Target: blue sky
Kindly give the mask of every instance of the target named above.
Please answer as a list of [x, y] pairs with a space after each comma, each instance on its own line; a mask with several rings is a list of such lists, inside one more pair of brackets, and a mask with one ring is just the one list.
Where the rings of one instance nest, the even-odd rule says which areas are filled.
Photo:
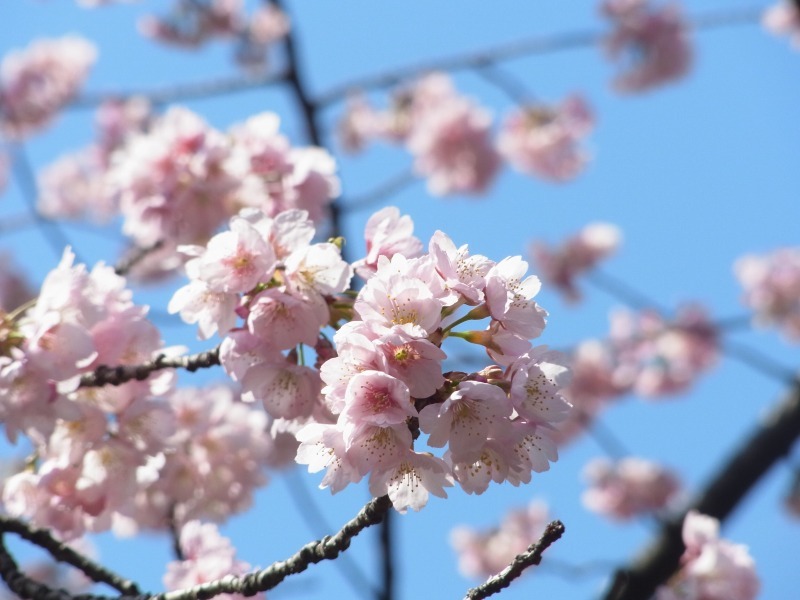
[[[608, 85], [613, 70], [595, 47], [511, 60], [505, 66], [541, 100], [556, 101], [574, 90], [585, 94], [597, 113], [597, 128], [588, 141], [594, 160], [580, 178], [564, 186], [543, 183], [505, 169], [485, 198], [429, 198], [422, 181], [412, 184], [388, 200], [413, 217], [423, 241], [437, 229], [493, 259], [524, 253], [531, 239], [558, 240], [593, 220], [617, 223], [625, 237], [621, 251], [605, 269], [668, 307], [690, 299], [704, 302], [718, 318], [743, 314], [731, 265], [740, 256], [798, 244], [800, 127], [798, 123], [800, 54], [753, 23], [703, 32], [694, 37], [697, 61], [685, 81], [643, 95], [619, 96]], [[476, 1], [318, 2], [289, 2], [309, 87], [318, 94], [343, 81], [436, 57], [455, 55], [533, 36], [604, 27], [596, 15], [596, 2], [481, 3]], [[614, 564], [627, 560], [648, 537], [653, 525], [647, 521], [619, 526], [591, 515], [580, 504], [582, 465], [603, 451], [589, 438], [565, 448], [559, 463], [524, 487], [496, 486], [477, 498], [454, 489], [448, 500], [433, 499], [422, 512], [397, 517], [399, 598], [456, 598], [477, 582], [459, 576], [446, 536], [454, 525], [468, 523], [481, 527], [497, 524], [505, 511], [541, 497], [567, 526], [567, 534], [547, 555], [575, 565], [598, 561]], [[688, 394], [652, 403], [628, 397], [605, 414], [603, 422], [633, 453], [665, 463], [679, 472], [690, 491], [708, 477], [782, 392], [781, 384], [724, 355], [718, 367]], [[101, 54], [87, 87], [91, 91], [145, 89], [233, 74], [228, 48], [218, 44], [193, 53], [159, 47], [137, 36], [134, 23], [139, 14], [166, 9], [167, 2], [143, 2], [88, 11], [67, 0], [7, 2], [0, 10], [0, 51], [21, 47], [34, 38], [79, 33], [97, 42]], [[307, 525], [308, 508], [291, 496], [291, 486], [303, 486], [333, 527], [352, 517], [368, 497], [365, 487], [352, 487], [337, 496], [315, 489], [320, 477], [298, 471], [278, 476], [259, 495], [253, 512], [232, 519], [224, 528], [245, 560], [261, 567], [285, 557], [321, 532]], [[729, 539], [749, 545], [763, 582], [762, 599], [788, 598], [800, 583], [796, 562], [800, 523], [783, 513], [780, 497], [789, 484], [790, 470], [783, 464], [772, 471], [737, 510], [723, 531]], [[591, 289], [585, 304], [567, 308], [546, 288], [538, 298], [551, 315], [541, 342], [560, 347], [607, 333], [607, 313], [619, 303]], [[300, 145], [304, 133], [285, 90], [270, 88], [185, 103], [221, 129], [263, 109], [279, 113], [288, 136]], [[105, 535], [98, 542], [101, 559], [149, 589], [158, 590], [170, 550], [166, 535], [119, 541]], [[408, 168], [411, 160], [403, 151], [381, 147], [356, 158], [344, 157], [339, 164], [346, 198], [356, 197]], [[37, 168], [90, 141], [90, 111], [72, 110], [26, 147]], [[603, 571], [579, 579], [542, 571], [516, 582], [503, 597], [591, 598], [603, 588]], [[338, 566], [321, 563], [269, 595], [273, 598], [354, 598]], [[10, 249], [34, 282], [57, 263], [38, 232], [29, 230], [0, 235], [0, 250]], [[738, 332], [733, 339], [758, 349], [792, 370], [800, 361], [800, 353], [773, 331]], [[74, 245], [89, 259], [113, 261], [121, 245], [117, 238], [75, 226], [64, 227]], [[456, 86], [502, 116], [511, 101], [479, 76], [465, 71], [455, 76]], [[369, 531], [347, 551], [367, 577], [378, 580], [376, 535]], [[343, 225], [352, 257], [363, 253], [362, 229], [370, 211], [348, 212]], [[12, 184], [0, 201], [0, 219], [25, 209], [18, 189]], [[167, 343], [184, 343], [201, 350], [192, 328], [165, 327]], [[730, 8], [730, 1], [687, 2], [689, 14]], [[186, 384], [199, 384], [222, 376], [219, 371], [181, 377]], [[165, 306], [165, 292], [142, 291], [141, 301]], [[327, 129], [333, 128], [342, 106], [334, 105], [323, 114]], [[768, 6], [770, 2], [750, 2], [740, 7]]]

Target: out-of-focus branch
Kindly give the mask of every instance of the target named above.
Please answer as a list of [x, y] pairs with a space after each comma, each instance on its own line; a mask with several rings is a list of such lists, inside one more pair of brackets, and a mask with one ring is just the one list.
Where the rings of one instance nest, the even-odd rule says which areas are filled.
[[135, 266], [150, 254], [160, 249], [163, 245], [163, 241], [160, 240], [153, 244], [143, 248], [137, 247], [133, 248], [118, 261], [114, 267], [114, 271], [118, 275], [124, 276]]
[[413, 169], [408, 168], [388, 179], [377, 186], [373, 189], [361, 195], [353, 197], [341, 205], [340, 210], [342, 213], [347, 214], [361, 210], [381, 203], [389, 197], [396, 194], [418, 181], [414, 174]]
[[684, 510], [664, 522], [656, 538], [628, 566], [621, 568], [616, 572], [613, 584], [604, 596], [605, 600], [631, 600], [647, 598], [677, 570], [684, 547], [682, 539], [682, 524], [687, 512], [693, 509], [701, 513], [724, 521], [745, 496], [776, 462], [788, 454], [793, 444], [800, 435], [800, 385], [795, 385], [783, 400], [778, 403], [770, 413]]
[[118, 386], [133, 380], [141, 381], [147, 379], [153, 372], [170, 368], [180, 368], [193, 372], [199, 369], [212, 367], [220, 364], [219, 355], [219, 345], [213, 349], [192, 355], [187, 355], [175, 357], [170, 357], [160, 354], [151, 361], [137, 365], [121, 365], [113, 367], [102, 365], [96, 368], [93, 372], [85, 374], [81, 377], [80, 387], [98, 387], [106, 385]]
[[93, 581], [107, 584], [125, 595], [137, 595], [141, 592], [135, 583], [116, 574], [79, 553], [67, 545], [55, 539], [47, 530], [35, 528], [19, 520], [4, 516], [0, 516], [0, 533], [10, 532], [46, 550], [55, 560], [69, 564], [78, 569]]
[[380, 526], [380, 539], [382, 574], [382, 590], [379, 596], [379, 600], [394, 600], [394, 551], [395, 547], [392, 533], [392, 512], [386, 514], [384, 519]]
[[517, 555], [511, 563], [504, 570], [490, 578], [486, 582], [475, 588], [469, 589], [463, 600], [481, 600], [501, 591], [510, 585], [512, 581], [520, 576], [527, 567], [541, 564], [543, 552], [563, 535], [565, 528], [561, 521], [556, 520], [548, 524], [539, 540], [531, 545], [526, 552]]
[[[518, 57], [553, 53], [573, 49], [597, 45], [604, 37], [604, 32], [593, 30], [586, 30], [525, 39], [473, 53], [435, 59], [352, 80], [336, 86], [316, 97], [317, 105], [324, 106], [340, 101], [356, 90], [380, 89], [394, 86], [416, 78], [425, 73], [433, 71], [442, 71], [453, 72], [461, 70], [479, 69]], [[762, 6], [740, 9], [724, 10], [697, 16], [691, 20], [691, 27], [696, 30], [704, 30], [733, 25], [759, 23], [763, 10]]]
[[169, 87], [149, 90], [98, 91], [85, 93], [70, 104], [68, 108], [82, 108], [91, 109], [110, 99], [140, 97], [145, 97], [154, 105], [164, 105], [173, 102], [227, 95], [240, 92], [263, 88], [285, 82], [286, 72], [277, 72], [255, 76], [237, 75], [210, 81], [188, 83]]

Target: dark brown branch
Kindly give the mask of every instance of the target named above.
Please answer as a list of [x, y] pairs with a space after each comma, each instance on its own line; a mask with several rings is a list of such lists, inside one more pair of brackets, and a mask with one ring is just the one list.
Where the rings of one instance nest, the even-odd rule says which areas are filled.
[[55, 539], [47, 530], [35, 528], [19, 520], [4, 516], [0, 516], [0, 532], [10, 532], [46, 550], [55, 560], [69, 564], [78, 569], [95, 582], [105, 583], [123, 594], [132, 595], [137, 595], [141, 592], [135, 583], [116, 574], [79, 553], [67, 545]]
[[204, 600], [220, 594], [241, 594], [249, 596], [262, 591], [267, 591], [274, 588], [290, 575], [302, 572], [311, 565], [325, 560], [334, 559], [342, 552], [348, 548], [352, 539], [367, 527], [380, 523], [392, 505], [387, 495], [372, 500], [361, 509], [354, 519], [345, 524], [338, 533], [307, 544], [286, 561], [278, 562], [263, 570], [241, 577], [227, 577], [222, 580], [197, 586], [193, 588], [156, 595], [152, 600]]
[[114, 271], [118, 275], [124, 276], [135, 266], [149, 255], [163, 247], [163, 241], [160, 240], [149, 246], [143, 248], [135, 247], [128, 252], [118, 261], [114, 267]]
[[121, 365], [113, 367], [102, 365], [98, 367], [92, 372], [81, 376], [80, 387], [98, 387], [106, 385], [118, 386], [133, 380], [141, 381], [146, 379], [154, 372], [165, 369], [174, 368], [179, 368], [194, 372], [202, 368], [208, 368], [220, 364], [219, 355], [219, 345], [215, 348], [197, 354], [174, 357], [170, 357], [160, 354], [151, 361], [137, 365]]
[[565, 528], [561, 521], [556, 520], [548, 524], [540, 539], [529, 547], [527, 551], [516, 556], [512, 562], [504, 570], [488, 579], [485, 583], [475, 588], [469, 589], [463, 600], [480, 600], [499, 592], [509, 586], [511, 582], [520, 576], [527, 567], [541, 564], [543, 552], [563, 535]]
[[392, 528], [393, 514], [388, 512], [380, 526], [380, 541], [382, 573], [382, 586], [383, 588], [378, 596], [379, 600], [394, 600], [394, 545], [392, 533]]
[[800, 386], [795, 385], [787, 396], [775, 406], [770, 413], [683, 512], [664, 522], [657, 537], [626, 567], [619, 569], [615, 575], [614, 583], [604, 596], [605, 600], [630, 600], [648, 598], [678, 569], [680, 558], [684, 550], [681, 533], [685, 514], [692, 509], [724, 521], [745, 496], [769, 470], [774, 464], [788, 454], [793, 444], [800, 435]]

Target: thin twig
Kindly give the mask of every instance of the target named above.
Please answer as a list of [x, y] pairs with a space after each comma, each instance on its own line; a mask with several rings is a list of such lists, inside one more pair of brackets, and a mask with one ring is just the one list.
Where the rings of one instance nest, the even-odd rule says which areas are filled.
[[104, 365], [99, 366], [93, 372], [82, 375], [79, 387], [98, 387], [106, 385], [118, 386], [133, 380], [141, 381], [146, 379], [154, 372], [165, 369], [174, 368], [180, 368], [193, 372], [199, 369], [212, 367], [220, 364], [219, 355], [219, 345], [213, 349], [195, 354], [175, 357], [170, 357], [160, 354], [151, 361], [137, 365], [122, 365], [111, 367]]
[[48, 530], [33, 527], [19, 520], [10, 517], [0, 516], [0, 532], [6, 532], [13, 533], [47, 551], [55, 560], [69, 564], [78, 569], [93, 581], [107, 584], [125, 595], [136, 595], [140, 593], [138, 586], [133, 582], [122, 577], [79, 553], [69, 546], [55, 539]]
[[[293, 500], [292, 504], [297, 507], [299, 513], [306, 521], [313, 535], [319, 536], [332, 529], [322, 513], [314, 499], [308, 492], [303, 479], [294, 476], [294, 472], [290, 472], [284, 477]], [[373, 598], [377, 596], [377, 589], [367, 578], [359, 567], [349, 556], [344, 554], [334, 563], [343, 573], [346, 581], [356, 593], [365, 597]]]
[[344, 214], [349, 214], [375, 205], [400, 192], [415, 183], [418, 179], [414, 174], [413, 169], [406, 169], [391, 178], [383, 182], [373, 189], [342, 203], [340, 211]]
[[561, 521], [556, 520], [548, 524], [540, 539], [529, 547], [527, 551], [516, 556], [512, 562], [502, 571], [478, 587], [470, 589], [465, 596], [463, 600], [479, 600], [490, 596], [509, 586], [511, 582], [520, 576], [527, 567], [541, 564], [543, 552], [563, 535], [565, 528]]
[[[63, 231], [59, 223], [44, 216], [38, 212], [37, 203], [39, 194], [37, 181], [32, 167], [24, 148], [21, 144], [14, 144], [9, 147], [12, 160], [12, 171], [22, 196], [30, 211], [33, 219], [46, 241], [53, 251], [57, 259], [61, 258], [66, 247], [71, 245], [68, 238]], [[75, 248], [72, 249], [78, 262], [84, 262]]]
[[[546, 54], [586, 47], [595, 46], [605, 37], [606, 33], [596, 30], [579, 31], [534, 37], [483, 50], [478, 52], [434, 59], [368, 76], [353, 79], [333, 87], [315, 98], [319, 106], [326, 106], [342, 100], [356, 90], [379, 89], [391, 87], [417, 78], [425, 73], [436, 71], [456, 72], [462, 70], [477, 69], [519, 57]], [[696, 30], [705, 30], [734, 25], [758, 23], [763, 12], [763, 7], [743, 8], [745, 9], [726, 10], [700, 15], [690, 19], [691, 27]]]
[[163, 240], [159, 240], [153, 244], [143, 248], [137, 247], [133, 248], [122, 257], [114, 266], [114, 270], [117, 275], [123, 276], [129, 273], [131, 269], [144, 259], [149, 255], [163, 247]]

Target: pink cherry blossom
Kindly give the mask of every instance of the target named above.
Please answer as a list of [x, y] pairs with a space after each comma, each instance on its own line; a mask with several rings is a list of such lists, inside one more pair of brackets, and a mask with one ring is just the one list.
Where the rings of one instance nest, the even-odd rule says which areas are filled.
[[547, 312], [531, 299], [542, 288], [539, 279], [532, 275], [525, 277], [529, 265], [519, 256], [505, 258], [491, 268], [486, 276], [486, 286], [485, 293], [487, 306], [493, 319], [498, 320], [504, 329], [528, 339], [538, 337], [545, 327]]
[[432, 237], [429, 243], [429, 251], [435, 262], [436, 271], [444, 281], [449, 296], [443, 301], [447, 306], [462, 300], [468, 304], [473, 305], [479, 304], [483, 299], [483, 291], [485, 287], [485, 277], [495, 263], [483, 255], [470, 255], [467, 244], [457, 248], [451, 239], [444, 233], [437, 230]]
[[510, 510], [504, 517], [499, 526], [482, 531], [477, 531], [467, 526], [460, 526], [453, 529], [450, 535], [450, 543], [458, 557], [459, 569], [464, 576], [484, 579], [498, 573], [510, 564], [517, 555], [526, 551], [530, 545], [536, 542], [542, 534], [549, 518], [547, 506], [542, 501], [534, 500], [526, 508]]
[[568, 238], [559, 246], [552, 248], [541, 242], [534, 242], [531, 248], [531, 252], [540, 270], [542, 277], [564, 295], [567, 301], [576, 302], [582, 297], [575, 282], [579, 276], [593, 269], [603, 260], [615, 252], [619, 246], [621, 239], [620, 231], [616, 226], [605, 223], [593, 223], [584, 227], [576, 234]]
[[582, 97], [576, 95], [567, 98], [559, 105], [551, 107], [545, 106], [524, 107], [508, 115], [498, 135], [497, 146], [500, 154], [521, 172], [538, 176], [548, 180], [562, 182], [576, 177], [588, 161], [588, 154], [579, 145], [582, 138], [590, 132], [593, 126], [593, 118], [588, 106]]
[[612, 21], [614, 29], [605, 42], [605, 49], [610, 58], [623, 64], [623, 68], [614, 81], [614, 87], [623, 92], [643, 91], [683, 77], [690, 67], [693, 57], [688, 34], [688, 27], [676, 2], [657, 7], [651, 6], [647, 0], [605, 0], [601, 5], [601, 12]]
[[618, 520], [627, 520], [645, 513], [664, 509], [670, 500], [674, 498], [681, 486], [674, 474], [655, 463], [634, 457], [620, 459], [615, 465], [606, 459], [594, 459], [587, 464], [584, 470], [584, 476], [590, 487], [583, 494], [583, 502], [586, 507], [593, 511]]
[[[12, 256], [5, 251], [0, 254], [0, 311], [10, 312], [32, 298], [33, 294], [27, 281], [17, 266], [13, 264]], [[0, 339], [2, 339], [2, 334], [0, 334]]]
[[430, 494], [443, 498], [447, 497], [444, 487], [453, 486], [452, 479], [446, 464], [440, 459], [426, 453], [419, 453], [409, 450], [401, 461], [395, 466], [382, 470], [373, 470], [370, 478], [369, 485], [370, 493], [377, 497], [387, 493], [396, 511], [406, 513], [408, 508], [419, 511], [427, 504]]
[[753, 600], [758, 596], [760, 584], [755, 568], [755, 564], [746, 546], [734, 543], [719, 537], [719, 520], [691, 510], [686, 516], [683, 527], [683, 539], [686, 549], [681, 559], [681, 569], [670, 581], [668, 585], [658, 588], [656, 596], [657, 600], [679, 600], [689, 598], [696, 600]]
[[388, 206], [374, 213], [369, 219], [365, 227], [365, 237], [367, 248], [367, 256], [353, 264], [356, 272], [364, 279], [371, 277], [377, 269], [378, 258], [384, 256], [390, 259], [397, 253], [409, 258], [420, 256], [423, 247], [421, 241], [413, 235], [414, 224], [408, 215], [401, 216], [398, 207]]
[[510, 368], [511, 389], [509, 395], [511, 403], [519, 415], [530, 422], [555, 424], [567, 418], [570, 407], [560, 391], [569, 383], [570, 371], [565, 365], [566, 357], [559, 352], [550, 350], [545, 346], [540, 346], [521, 356]]
[[24, 138], [46, 126], [55, 116], [80, 90], [96, 57], [96, 49], [91, 43], [77, 36], [68, 36], [57, 39], [46, 39], [35, 41], [27, 49], [14, 51], [4, 57], [0, 66], [0, 131], [12, 138]]
[[[249, 564], [235, 558], [236, 552], [229, 540], [220, 535], [215, 525], [208, 523], [202, 524], [194, 519], [184, 524], [180, 531], [179, 543], [184, 559], [167, 563], [167, 571], [164, 577], [164, 584], [168, 591], [183, 589], [218, 580], [230, 575], [245, 575], [251, 568]], [[245, 596], [233, 594], [219, 594], [218, 597], [224, 600], [244, 600]], [[255, 598], [263, 600], [264, 594], [255, 594]]]
[[490, 140], [491, 114], [465, 98], [456, 97], [426, 111], [414, 128], [408, 140], [408, 149], [415, 156], [414, 167], [416, 173], [427, 178], [427, 186], [430, 193], [437, 196], [457, 193], [468, 194], [482, 194], [493, 180], [500, 166], [499, 157]]
[[335, 425], [316, 423], [310, 423], [297, 432], [296, 437], [300, 444], [297, 453], [296, 461], [300, 464], [307, 464], [309, 472], [313, 473], [326, 469], [326, 473], [320, 484], [320, 488], [330, 487], [332, 494], [340, 491], [350, 483], [355, 483], [361, 480], [362, 476], [351, 459], [347, 457], [342, 431]]
[[412, 403], [408, 387], [401, 381], [385, 373], [367, 370], [357, 374], [349, 381], [345, 394], [345, 406], [341, 414], [345, 420], [359, 424], [368, 423], [380, 426], [386, 426], [404, 423], [407, 418], [418, 414]]
[[764, 12], [762, 19], [762, 24], [767, 30], [776, 35], [789, 37], [792, 43], [795, 48], [800, 48], [800, 9], [794, 1], [790, 0], [781, 0]]
[[784, 248], [767, 255], [748, 255], [739, 259], [734, 266], [735, 273], [744, 290], [743, 299], [744, 304], [753, 310], [756, 323], [763, 325], [774, 325], [779, 327], [784, 335], [792, 340], [800, 340], [800, 249], [792, 248]]
[[404, 382], [409, 388], [411, 395], [417, 398], [424, 398], [431, 395], [445, 383], [442, 374], [442, 362], [446, 357], [445, 352], [426, 339], [416, 339], [401, 327], [395, 326], [374, 341], [374, 346], [380, 353], [382, 357], [382, 367], [385, 372]]
[[243, 5], [241, 0], [201, 0], [197, 2], [186, 2], [182, 0], [175, 0], [171, 13], [163, 17], [147, 16], [140, 21], [139, 26], [141, 33], [165, 43], [186, 47], [195, 47], [214, 37], [224, 37], [233, 35], [239, 31], [241, 27]]

